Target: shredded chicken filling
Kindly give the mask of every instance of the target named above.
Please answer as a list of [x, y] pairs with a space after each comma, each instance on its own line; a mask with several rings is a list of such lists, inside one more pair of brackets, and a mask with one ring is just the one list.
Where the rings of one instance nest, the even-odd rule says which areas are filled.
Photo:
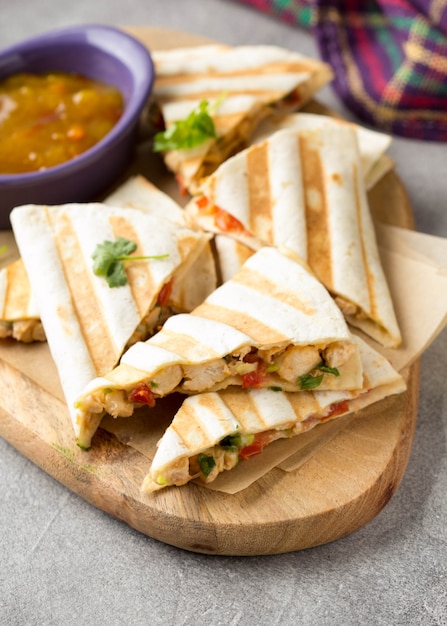
[[263, 388], [270, 387], [276, 390], [292, 391], [309, 389], [319, 387], [324, 376], [339, 376], [338, 369], [347, 362], [355, 349], [355, 345], [341, 341], [322, 349], [315, 346], [298, 346], [290, 345], [281, 350], [242, 350], [239, 354], [227, 355], [225, 358], [197, 365], [175, 365], [163, 369], [152, 378], [142, 382], [130, 389], [103, 389], [88, 396], [81, 404], [91, 413], [106, 412], [115, 417], [131, 416], [135, 407], [147, 405], [153, 407], [156, 399], [177, 391], [187, 394], [221, 390], [231, 385], [236, 385], [245, 388]]

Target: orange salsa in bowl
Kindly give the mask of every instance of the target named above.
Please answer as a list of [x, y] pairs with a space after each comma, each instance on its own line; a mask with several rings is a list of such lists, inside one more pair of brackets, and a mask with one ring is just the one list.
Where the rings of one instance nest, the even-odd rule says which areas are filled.
[[122, 95], [116, 87], [81, 75], [61, 72], [49, 72], [41, 74], [33, 74], [24, 72], [7, 77], [0, 82], [0, 174], [15, 174], [38, 171], [53, 167], [70, 160], [84, 152], [97, 143], [114, 127], [123, 113], [124, 105]]

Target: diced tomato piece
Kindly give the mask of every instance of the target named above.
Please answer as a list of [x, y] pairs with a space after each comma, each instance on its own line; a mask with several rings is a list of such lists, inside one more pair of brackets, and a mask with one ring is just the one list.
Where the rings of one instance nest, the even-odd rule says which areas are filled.
[[200, 211], [208, 207], [208, 199], [205, 197], [207, 196], [202, 196], [196, 199], [196, 203]]
[[163, 306], [166, 304], [170, 297], [172, 292], [173, 286], [173, 279], [172, 279], [162, 287], [158, 295], [157, 302], [158, 306]]
[[243, 375], [242, 378], [242, 388], [257, 388], [261, 387], [263, 383], [267, 382], [268, 376], [263, 361], [259, 360], [257, 368], [253, 371]]
[[239, 457], [244, 460], [245, 460], [262, 452], [264, 445], [259, 441], [255, 440], [253, 443], [242, 448], [239, 452]]
[[225, 210], [220, 208], [216, 207], [217, 210], [215, 216], [215, 223], [218, 228], [224, 232], [244, 232], [245, 230], [244, 226], [240, 221]]
[[144, 404], [152, 408], [155, 406], [155, 398], [153, 393], [146, 383], [139, 383], [131, 392], [128, 397], [128, 401], [133, 403]]
[[347, 412], [349, 411], [349, 405], [347, 400], [331, 405], [329, 413], [322, 418], [322, 421], [332, 418]]

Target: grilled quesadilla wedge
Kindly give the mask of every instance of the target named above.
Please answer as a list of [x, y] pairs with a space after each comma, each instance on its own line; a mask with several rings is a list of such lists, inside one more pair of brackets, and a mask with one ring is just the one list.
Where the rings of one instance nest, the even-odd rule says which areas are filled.
[[189, 202], [186, 209], [194, 223], [206, 230], [232, 236], [255, 250], [263, 245], [284, 246], [301, 257], [336, 299], [348, 321], [385, 346], [397, 347], [402, 340], [385, 275], [380, 260], [374, 227], [363, 182], [356, 133], [349, 125], [334, 125], [308, 130], [281, 130], [273, 134], [270, 138], [239, 153], [225, 162], [201, 185], [201, 194]]
[[250, 145], [262, 142], [279, 130], [287, 129], [300, 131], [305, 130], [322, 129], [342, 124], [350, 126], [356, 132], [360, 161], [360, 165], [366, 189], [371, 189], [385, 173], [394, 167], [394, 163], [386, 153], [391, 144], [391, 136], [353, 124], [342, 119], [320, 114], [299, 112], [285, 115], [268, 116], [258, 127], [250, 139]]
[[36, 303], [31, 291], [27, 273], [21, 258], [0, 270], [0, 339], [11, 337], [20, 342], [27, 343], [46, 340], [45, 333], [41, 322]]
[[218, 288], [190, 314], [179, 314], [168, 319], [161, 330], [145, 342], [137, 343], [124, 353], [119, 365], [110, 372], [88, 384], [76, 402], [79, 445], [87, 447], [105, 411], [114, 417], [131, 416], [135, 408], [144, 405], [153, 406], [158, 398], [174, 392], [192, 394], [223, 389], [230, 386], [249, 388], [273, 387], [290, 391], [299, 391], [311, 388], [328, 389], [359, 389], [363, 383], [361, 362], [358, 348], [339, 309], [321, 283], [298, 262], [274, 248], [265, 247], [249, 259], [233, 278]]
[[151, 492], [171, 485], [182, 486], [194, 478], [206, 483], [213, 481], [223, 471], [230, 470], [240, 462], [260, 453], [270, 443], [281, 438], [289, 438], [305, 432], [322, 423], [361, 409], [390, 395], [405, 391], [405, 382], [386, 359], [357, 337], [364, 373], [362, 389], [354, 391], [308, 391], [304, 393], [276, 392], [270, 389], [227, 390], [217, 393], [210, 392], [189, 397], [183, 403], [159, 442], [149, 473], [144, 480], [142, 487], [143, 492]]
[[[12, 210], [11, 220], [16, 240], [46, 334], [50, 350], [56, 364], [69, 408], [85, 385], [94, 378], [109, 371], [115, 366], [123, 352], [132, 343], [150, 336], [173, 311], [167, 305], [171, 287], [191, 258], [197, 257], [208, 243], [209, 237], [140, 210], [109, 207], [101, 203], [52, 206], [25, 205]], [[135, 260], [126, 261], [123, 269], [125, 280], [121, 286], [110, 287], [106, 279], [94, 273], [92, 256], [100, 243], [117, 241], [118, 236], [136, 244]]]
[[[35, 300], [31, 292], [28, 278], [22, 259], [0, 270], [0, 338], [12, 337], [21, 342], [45, 341], [46, 337], [40, 318]], [[159, 321], [165, 317], [167, 311], [190, 311], [201, 303], [217, 286], [217, 272], [211, 242], [205, 240], [197, 249], [197, 254], [189, 254], [175, 273], [175, 278], [165, 290], [165, 313], [159, 316]], [[164, 220], [168, 219], [181, 226], [186, 227], [184, 211], [176, 202], [140, 175], [131, 178], [104, 200], [104, 204], [114, 207], [122, 207], [136, 208]]]
[[229, 156], [243, 147], [246, 141], [259, 122], [274, 110], [285, 112], [295, 110], [307, 102], [319, 88], [331, 80], [333, 74], [327, 64], [275, 46], [245, 46], [206, 45], [192, 48], [181, 48], [153, 53], [156, 75], [153, 93], [153, 101], [160, 111], [165, 128], [169, 131], [175, 123], [182, 122], [204, 102], [209, 104], [208, 112], [214, 123], [215, 135], [205, 133], [202, 142], [195, 146], [170, 146], [164, 153], [166, 165], [176, 174], [182, 187], [192, 191], [203, 176], [207, 175]]

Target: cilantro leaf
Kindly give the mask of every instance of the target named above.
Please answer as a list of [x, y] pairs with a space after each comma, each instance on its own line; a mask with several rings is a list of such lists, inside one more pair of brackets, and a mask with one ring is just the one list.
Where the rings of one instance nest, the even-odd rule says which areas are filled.
[[184, 120], [180, 120], [175, 122], [164, 131], [158, 133], [154, 136], [153, 151], [155, 152], [184, 149], [191, 149], [202, 144], [209, 138], [216, 138], [217, 134], [213, 120], [210, 114], [210, 108], [207, 100], [203, 100], [199, 104]]
[[97, 246], [92, 255], [93, 263], [93, 271], [95, 275], [105, 277], [110, 287], [118, 287], [127, 284], [127, 276], [124, 267], [124, 261], [166, 258], [169, 255], [147, 256], [129, 256], [137, 249], [137, 243], [118, 236], [114, 241], [110, 241], [106, 240]]

